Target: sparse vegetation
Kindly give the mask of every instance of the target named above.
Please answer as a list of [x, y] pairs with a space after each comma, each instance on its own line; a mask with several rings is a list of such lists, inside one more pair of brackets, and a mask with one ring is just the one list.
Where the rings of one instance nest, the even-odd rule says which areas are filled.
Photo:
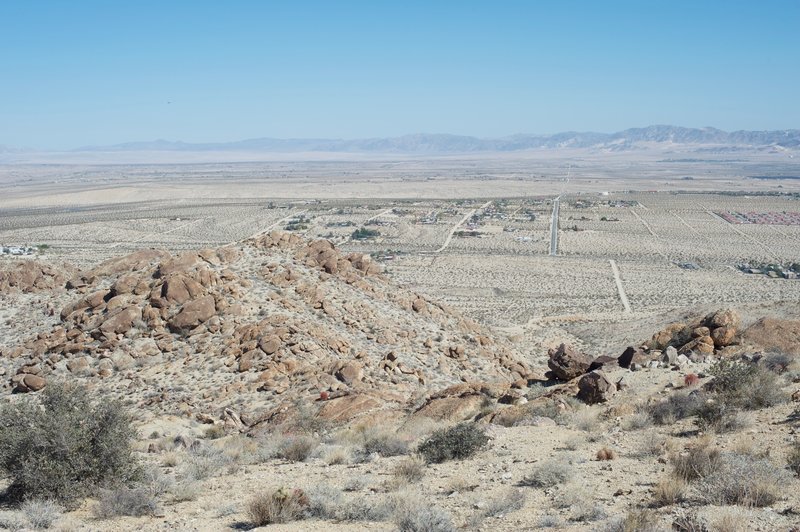
[[437, 431], [419, 445], [418, 451], [428, 463], [440, 463], [448, 460], [468, 458], [485, 447], [489, 440], [483, 427], [475, 423], [462, 423], [450, 428]]

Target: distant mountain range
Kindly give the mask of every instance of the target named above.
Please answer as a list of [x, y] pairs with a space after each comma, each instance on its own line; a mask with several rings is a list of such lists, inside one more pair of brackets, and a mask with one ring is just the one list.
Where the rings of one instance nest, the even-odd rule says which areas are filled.
[[[594, 148], [612, 151], [626, 151], [653, 145], [696, 145], [697, 149], [705, 146], [714, 151], [728, 151], [771, 148], [788, 149], [800, 149], [800, 130], [762, 131], [738, 131], [728, 132], [713, 128], [689, 128], [661, 125], [628, 129], [616, 133], [566, 132], [549, 135], [531, 135], [521, 134], [499, 138], [482, 138], [445, 134], [416, 134], [390, 138], [346, 139], [288, 139], [258, 138], [232, 142], [212, 143], [189, 143], [178, 141], [159, 140], [144, 142], [133, 142], [108, 146], [90, 146], [79, 148], [73, 152], [154, 152], [265, 152], [282, 153], [305, 152], [402, 153], [437, 153], [504, 152], [535, 149]], [[23, 150], [0, 145], [0, 153], [18, 153]]]

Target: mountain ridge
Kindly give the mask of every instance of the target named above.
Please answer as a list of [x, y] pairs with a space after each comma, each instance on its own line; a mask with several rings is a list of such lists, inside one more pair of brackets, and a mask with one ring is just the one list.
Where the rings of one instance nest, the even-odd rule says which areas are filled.
[[192, 143], [159, 139], [153, 141], [133, 142], [104, 146], [89, 146], [78, 148], [72, 151], [244, 151], [289, 152], [315, 151], [342, 152], [453, 153], [490, 151], [517, 151], [533, 149], [584, 148], [634, 148], [637, 143], [660, 143], [763, 147], [800, 148], [800, 129], [761, 131], [740, 130], [728, 132], [712, 127], [692, 128], [664, 125], [653, 125], [640, 128], [631, 128], [613, 133], [584, 132], [568, 131], [548, 135], [518, 134], [495, 138], [488, 138], [440, 133], [435, 134], [421, 133], [390, 137], [377, 137], [358, 139], [291, 138], [283, 139], [265, 137], [226, 142]]

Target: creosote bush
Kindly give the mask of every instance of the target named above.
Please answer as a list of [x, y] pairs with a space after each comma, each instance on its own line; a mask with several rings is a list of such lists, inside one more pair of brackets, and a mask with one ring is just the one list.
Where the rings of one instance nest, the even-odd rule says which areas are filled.
[[10, 494], [21, 499], [36, 498], [52, 499], [65, 504], [70, 504], [96, 490], [98, 486], [121, 484], [134, 478], [140, 473], [132, 452], [132, 441], [135, 436], [130, 417], [118, 402], [109, 401], [92, 402], [86, 390], [76, 386], [52, 383], [36, 396], [31, 396], [0, 408], [0, 466], [11, 479]]
[[489, 440], [484, 428], [475, 422], [458, 424], [450, 428], [437, 431], [419, 445], [418, 450], [419, 454], [429, 463], [440, 463], [448, 460], [468, 458], [486, 446]]

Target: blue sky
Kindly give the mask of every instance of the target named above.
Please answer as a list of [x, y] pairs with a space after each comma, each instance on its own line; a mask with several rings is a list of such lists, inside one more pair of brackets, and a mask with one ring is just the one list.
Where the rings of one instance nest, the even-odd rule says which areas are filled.
[[194, 142], [235, 140], [257, 137], [319, 137], [352, 138], [440, 132], [490, 137], [519, 133], [550, 133], [568, 130], [612, 131], [651, 124], [719, 127], [726, 130], [800, 128], [800, 1], [562, 1], [379, 1], [81, 1], [6, 0], [0, 3], [0, 144], [60, 148], [162, 138]]

